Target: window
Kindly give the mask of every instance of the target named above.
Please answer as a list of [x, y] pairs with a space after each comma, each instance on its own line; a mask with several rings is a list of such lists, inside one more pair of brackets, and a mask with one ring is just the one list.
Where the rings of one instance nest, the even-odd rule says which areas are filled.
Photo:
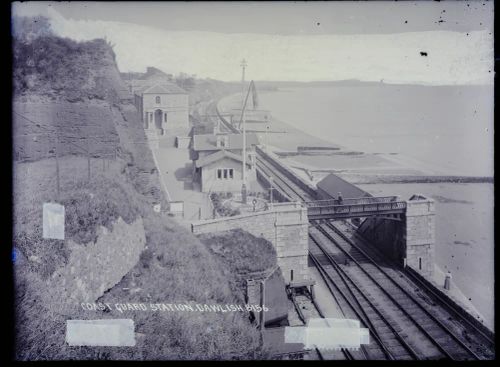
[[161, 103], [161, 99], [160, 96], [156, 96], [156, 104], [160, 104]]
[[234, 177], [234, 169], [217, 169], [217, 179], [233, 179]]
[[167, 114], [168, 113], [164, 112], [164, 122], [167, 122]]
[[419, 257], [419, 270], [422, 270], [422, 259], [423, 258]]

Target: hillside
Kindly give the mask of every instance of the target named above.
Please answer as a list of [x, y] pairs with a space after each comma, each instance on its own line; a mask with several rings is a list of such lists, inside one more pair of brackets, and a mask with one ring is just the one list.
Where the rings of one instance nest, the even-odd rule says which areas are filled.
[[[16, 298], [16, 360], [112, 359], [235, 359], [260, 358], [264, 356], [258, 332], [251, 324], [246, 313], [181, 313], [128, 311], [124, 314], [116, 310], [105, 312], [84, 310], [79, 306], [83, 302], [131, 303], [136, 302], [223, 304], [237, 304], [243, 297], [242, 291], [231, 286], [236, 275], [222, 265], [200, 240], [178, 225], [165, 211], [167, 202], [160, 188], [158, 176], [136, 109], [128, 100], [126, 86], [120, 76], [111, 46], [104, 39], [80, 43], [50, 35], [15, 42], [14, 103], [14, 144], [16, 155], [14, 166], [14, 245], [17, 256], [14, 267]], [[65, 342], [66, 319], [98, 319], [102, 318], [129, 318], [134, 319], [137, 343], [135, 347], [114, 348], [98, 347], [69, 347]], [[65, 206], [65, 240], [45, 239], [42, 235], [42, 204], [55, 201]], [[144, 249], [136, 262], [123, 251], [89, 256], [106, 244], [106, 238], [118, 245], [123, 241], [136, 252], [139, 248], [130, 237], [122, 238], [118, 229], [145, 237]], [[91, 294], [101, 294], [91, 299], [77, 298], [78, 290], [94, 286]], [[161, 213], [154, 212], [153, 205], [160, 203]], [[56, 188], [57, 171], [59, 175], [60, 194]], [[74, 259], [79, 252], [88, 258]], [[58, 145], [51, 145], [57, 135]], [[65, 284], [50, 288], [50, 284]]]

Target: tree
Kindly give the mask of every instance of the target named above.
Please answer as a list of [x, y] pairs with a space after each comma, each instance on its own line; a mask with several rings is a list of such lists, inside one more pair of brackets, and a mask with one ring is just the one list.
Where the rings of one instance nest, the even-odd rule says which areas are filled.
[[175, 79], [176, 84], [182, 88], [187, 90], [191, 90], [195, 85], [195, 80], [193, 76], [189, 76], [188, 74], [181, 72]]

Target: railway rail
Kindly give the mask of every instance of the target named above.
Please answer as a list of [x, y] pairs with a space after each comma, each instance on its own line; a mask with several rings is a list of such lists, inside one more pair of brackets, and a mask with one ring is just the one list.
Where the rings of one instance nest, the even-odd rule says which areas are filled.
[[[406, 335], [401, 334], [401, 329], [394, 325], [383, 313], [361, 288], [352, 282], [348, 276], [340, 269], [338, 263], [334, 260], [330, 258], [324, 247], [316, 242], [315, 236], [309, 236], [312, 242], [309, 256], [326, 284], [330, 292], [343, 312], [345, 317], [358, 319], [363, 327], [367, 327], [370, 331], [370, 344], [367, 350], [367, 359], [375, 360], [420, 359], [411, 347], [409, 347], [405, 340]], [[326, 260], [328, 264], [321, 264]]]
[[[463, 360], [494, 359], [494, 342], [492, 337], [470, 322], [442, 297], [431, 291], [415, 278], [393, 265], [383, 267], [378, 263], [387, 265], [385, 258], [382, 254], [374, 255], [358, 245], [344, 234], [338, 226], [347, 226], [341, 222], [337, 225], [324, 221], [311, 221], [309, 257], [319, 272], [337, 303], [346, 310], [346, 314], [358, 318], [362, 324], [370, 330], [371, 343], [366, 349], [368, 359], [442, 359]], [[272, 177], [273, 186], [291, 201], [308, 202], [315, 199], [298, 185], [290, 180], [282, 171], [283, 167], [270, 161], [268, 157], [257, 156], [257, 168], [267, 177]]]
[[[319, 318], [325, 318], [323, 313], [309, 292], [307, 292], [304, 294], [296, 295], [293, 291], [289, 291], [289, 297], [293, 304], [299, 318], [303, 325], [307, 325], [307, 316], [303, 313], [299, 304], [296, 298], [302, 298], [307, 302], [313, 305], [313, 310], [309, 310], [310, 317]], [[319, 360], [330, 359], [334, 358], [338, 360], [338, 351], [323, 351], [315, 346], [314, 350]], [[366, 359], [364, 358], [360, 358], [361, 355], [356, 351], [353, 352], [346, 348], [341, 348], [340, 351], [343, 359], [347, 360]]]
[[[477, 360], [482, 359], [485, 354], [483, 345], [475, 343], [470, 340], [465, 340], [459, 328], [452, 328], [441, 320], [447, 314], [442, 310], [436, 310], [435, 306], [415, 295], [413, 290], [406, 287], [391, 274], [381, 267], [364, 251], [341, 236], [339, 230], [330, 223], [316, 224], [311, 232], [318, 238], [325, 239], [321, 242], [325, 247], [325, 252], [332, 258], [339, 257], [348, 259], [350, 265], [340, 265], [351, 280], [352, 284], [362, 284], [365, 288], [364, 295], [369, 294], [373, 299], [372, 303], [376, 304], [379, 311], [384, 310], [383, 319], [390, 317], [389, 321], [383, 321], [387, 324], [392, 323], [405, 328], [405, 341], [413, 357], [417, 359], [428, 359]], [[433, 314], [439, 312], [439, 318]]]

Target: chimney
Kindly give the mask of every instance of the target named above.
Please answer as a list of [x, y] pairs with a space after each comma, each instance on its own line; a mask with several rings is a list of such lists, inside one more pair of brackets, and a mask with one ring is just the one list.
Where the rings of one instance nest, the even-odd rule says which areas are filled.
[[217, 148], [226, 148], [227, 146], [227, 136], [223, 135], [217, 135], [216, 138], [217, 136], [216, 144]]

